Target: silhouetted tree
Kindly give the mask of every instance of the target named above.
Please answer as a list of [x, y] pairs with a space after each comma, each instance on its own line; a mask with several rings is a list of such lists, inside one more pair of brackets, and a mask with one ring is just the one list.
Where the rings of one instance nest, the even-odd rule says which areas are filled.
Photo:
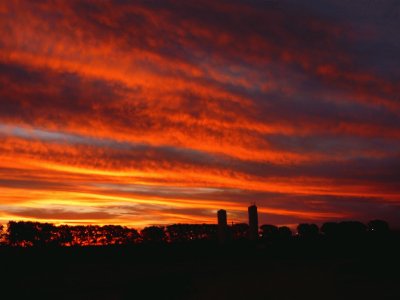
[[[4, 227], [0, 224], [0, 239], [13, 246], [79, 246], [131, 245], [141, 241], [148, 242], [184, 242], [198, 240], [217, 240], [218, 232], [218, 224], [174, 224], [166, 227], [150, 226], [143, 229], [140, 234], [136, 230], [118, 225], [109, 225], [101, 226], [95, 225], [79, 226], [70, 226], [66, 225], [56, 226], [49, 223], [10, 221], [4, 234]], [[334, 238], [336, 242], [343, 242], [347, 243], [367, 237], [367, 226], [357, 221], [345, 221], [340, 223], [330, 222], [324, 223], [321, 228], [321, 232], [328, 238]], [[267, 224], [261, 226], [262, 238], [268, 241], [289, 241], [293, 235], [291, 231], [287, 226], [280, 227]], [[380, 237], [390, 233], [388, 224], [381, 220], [373, 220], [368, 223], [369, 236]], [[297, 227], [299, 236], [305, 240], [314, 240], [319, 234], [318, 225], [303, 223]], [[229, 229], [229, 233], [235, 240], [247, 238], [249, 227], [246, 223], [232, 225]]]
[[279, 237], [279, 231], [277, 226], [268, 224], [267, 224], [260, 226], [261, 231], [261, 235], [263, 239], [270, 241], [276, 241]]
[[200, 230], [199, 235], [200, 239], [205, 240], [217, 240], [218, 234], [218, 225], [214, 224], [201, 224], [199, 228]]
[[145, 227], [141, 232], [141, 236], [143, 241], [146, 242], [161, 242], [165, 241], [166, 237], [165, 230], [164, 232], [164, 227], [156, 226], [151, 226], [149, 227]]
[[166, 227], [166, 233], [168, 237], [168, 242], [182, 242], [198, 240], [205, 240], [212, 239], [214, 234], [213, 230], [217, 228], [217, 225], [201, 224], [173, 224]]
[[327, 238], [331, 239], [335, 239], [340, 238], [341, 234], [341, 231], [339, 223], [333, 222], [325, 222], [321, 227], [321, 231]]
[[292, 237], [292, 232], [290, 228], [286, 226], [283, 226], [278, 228], [279, 234], [279, 239], [283, 241], [286, 241], [291, 239]]
[[4, 227], [1, 223], [0, 225], [0, 245], [6, 244], [5, 243], [6, 241], [5, 240], [6, 234], [4, 232]]
[[8, 243], [13, 246], [22, 246], [24, 247], [29, 246], [33, 246], [35, 243], [37, 232], [34, 222], [26, 222], [18, 221], [20, 222], [10, 221], [7, 227], [7, 235]]
[[55, 239], [57, 244], [61, 246], [72, 246], [73, 238], [70, 226], [66, 225], [60, 225], [62, 226], [58, 226], [57, 229]]
[[27, 222], [18, 222], [10, 221], [7, 233], [7, 240], [10, 245], [19, 246], [47, 246], [51, 245], [56, 246], [86, 246], [109, 245], [124, 245], [133, 244], [139, 241], [140, 236], [136, 230], [116, 225], [111, 225], [101, 226], [95, 225], [81, 226], [83, 225], [74, 226], [62, 225], [57, 227], [49, 223]]
[[103, 239], [105, 236], [105, 242], [102, 242], [103, 245], [123, 245], [134, 244], [138, 242], [139, 237], [140, 237], [138, 233], [135, 229], [131, 229], [117, 225], [106, 225], [101, 228]]
[[53, 224], [47, 223], [34, 223], [36, 228], [36, 235], [35, 239], [34, 246], [41, 246], [41, 247], [49, 245], [55, 245], [57, 244], [56, 233], [57, 229]]
[[79, 226], [73, 226], [69, 227], [69, 231], [72, 237], [71, 245], [74, 246], [82, 246], [87, 245], [87, 236], [85, 226], [77, 225]]
[[202, 225], [203, 229], [203, 233], [202, 233], [205, 239], [210, 240], [217, 240], [218, 232], [218, 225], [214, 224], [204, 224]]
[[193, 230], [189, 224], [174, 224], [166, 227], [166, 231], [168, 236], [168, 240], [171, 242], [183, 242], [191, 240], [195, 239], [194, 238]]
[[136, 229], [132, 228], [126, 228], [127, 231], [126, 231], [124, 243], [125, 245], [129, 245], [138, 243], [140, 239], [140, 235]]
[[364, 237], [366, 233], [366, 227], [363, 223], [356, 221], [344, 221], [339, 223], [333, 222], [328, 222], [323, 224], [321, 228], [321, 232], [329, 239], [341, 240], [345, 239], [346, 240], [358, 239]]
[[385, 236], [389, 234], [390, 230], [389, 225], [386, 221], [380, 220], [373, 220], [369, 222], [368, 221], [367, 228], [368, 226], [368, 231], [374, 236]]
[[233, 239], [238, 240], [243, 240], [248, 238], [249, 232], [249, 225], [245, 223], [236, 223], [238, 224], [233, 224], [231, 227], [231, 231]]
[[314, 238], [318, 237], [319, 231], [318, 226], [315, 224], [301, 223], [303, 224], [299, 224], [297, 228], [298, 233], [301, 238], [305, 238], [307, 239]]
[[367, 227], [362, 223], [357, 221], [344, 221], [339, 223], [340, 235], [341, 238], [344, 238], [349, 240], [361, 238], [365, 236]]

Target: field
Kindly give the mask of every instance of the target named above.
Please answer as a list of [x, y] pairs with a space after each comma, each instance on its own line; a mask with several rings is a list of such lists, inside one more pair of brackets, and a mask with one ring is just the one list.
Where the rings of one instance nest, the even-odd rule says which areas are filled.
[[272, 299], [400, 299], [400, 264], [396, 247], [388, 249], [343, 249], [339, 252], [335, 249], [313, 245], [275, 248], [252, 245], [232, 245], [223, 247], [214, 245], [183, 244], [185, 245], [144, 245], [133, 247], [26, 249], [5, 248], [0, 249], [2, 264], [2, 277], [3, 294], [9, 295], [4, 299]]

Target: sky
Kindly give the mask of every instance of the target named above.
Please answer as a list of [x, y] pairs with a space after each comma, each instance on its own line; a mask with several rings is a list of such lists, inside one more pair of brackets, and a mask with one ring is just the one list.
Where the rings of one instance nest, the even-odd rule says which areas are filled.
[[19, 1], [0, 1], [0, 224], [12, 220], [30, 220], [60, 224], [118, 224], [139, 228], [150, 225], [178, 223], [215, 223], [217, 209], [227, 209], [229, 222], [247, 222], [247, 207], [254, 202], [258, 206], [260, 224], [292, 225], [304, 222], [322, 223], [328, 221], [385, 219], [394, 227], [400, 227], [400, 0], [318, 1], [273, 0], [115, 1]]

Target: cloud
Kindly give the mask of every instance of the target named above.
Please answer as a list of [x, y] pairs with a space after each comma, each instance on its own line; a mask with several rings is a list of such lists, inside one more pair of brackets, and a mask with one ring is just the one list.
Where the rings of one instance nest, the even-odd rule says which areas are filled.
[[[243, 220], [248, 199], [253, 199], [264, 206], [261, 218], [281, 224], [309, 220], [352, 218], [365, 219], [375, 213], [392, 220], [398, 212], [399, 194], [400, 109], [399, 66], [400, 41], [394, 31], [399, 20], [386, 12], [395, 4], [387, 0], [379, 4], [340, 3], [330, 0], [316, 1], [213, 1], [185, 2], [169, 0], [165, 1], [110, 1], [26, 2], [10, 1], [0, 6], [0, 28], [4, 33], [0, 40], [0, 188], [4, 193], [0, 201], [17, 209], [23, 203], [35, 203], [35, 208], [49, 209], [50, 200], [75, 203], [69, 218], [75, 223], [73, 213], [86, 205], [94, 207], [101, 202], [157, 203], [163, 207], [146, 207], [149, 216], [131, 219], [120, 212], [114, 215], [94, 215], [89, 218], [127, 224], [145, 224], [183, 220], [211, 221], [210, 210], [226, 205], [234, 210], [236, 220]], [[46, 219], [51, 217], [34, 210], [26, 217]]]
[[43, 210], [43, 209], [32, 208], [30, 209], [21, 209], [14, 212], [9, 215], [19, 218], [20, 217], [33, 219], [46, 220], [66, 220], [73, 221], [80, 220], [84, 221], [93, 220], [93, 221], [98, 220], [110, 220], [115, 219], [116, 215], [111, 214], [106, 212], [87, 212], [67, 211], [59, 209], [54, 210], [50, 209]]

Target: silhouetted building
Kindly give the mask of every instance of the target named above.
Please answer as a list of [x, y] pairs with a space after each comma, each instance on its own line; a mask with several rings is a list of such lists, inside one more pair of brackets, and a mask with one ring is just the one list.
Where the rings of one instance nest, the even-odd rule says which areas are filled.
[[217, 212], [218, 220], [218, 238], [220, 243], [224, 243], [227, 239], [227, 233], [228, 229], [227, 224], [227, 215], [226, 210], [225, 210], [222, 209]]
[[258, 219], [257, 206], [255, 205], [253, 205], [248, 207], [249, 225], [249, 239], [252, 240], [257, 240], [259, 235], [258, 232]]

